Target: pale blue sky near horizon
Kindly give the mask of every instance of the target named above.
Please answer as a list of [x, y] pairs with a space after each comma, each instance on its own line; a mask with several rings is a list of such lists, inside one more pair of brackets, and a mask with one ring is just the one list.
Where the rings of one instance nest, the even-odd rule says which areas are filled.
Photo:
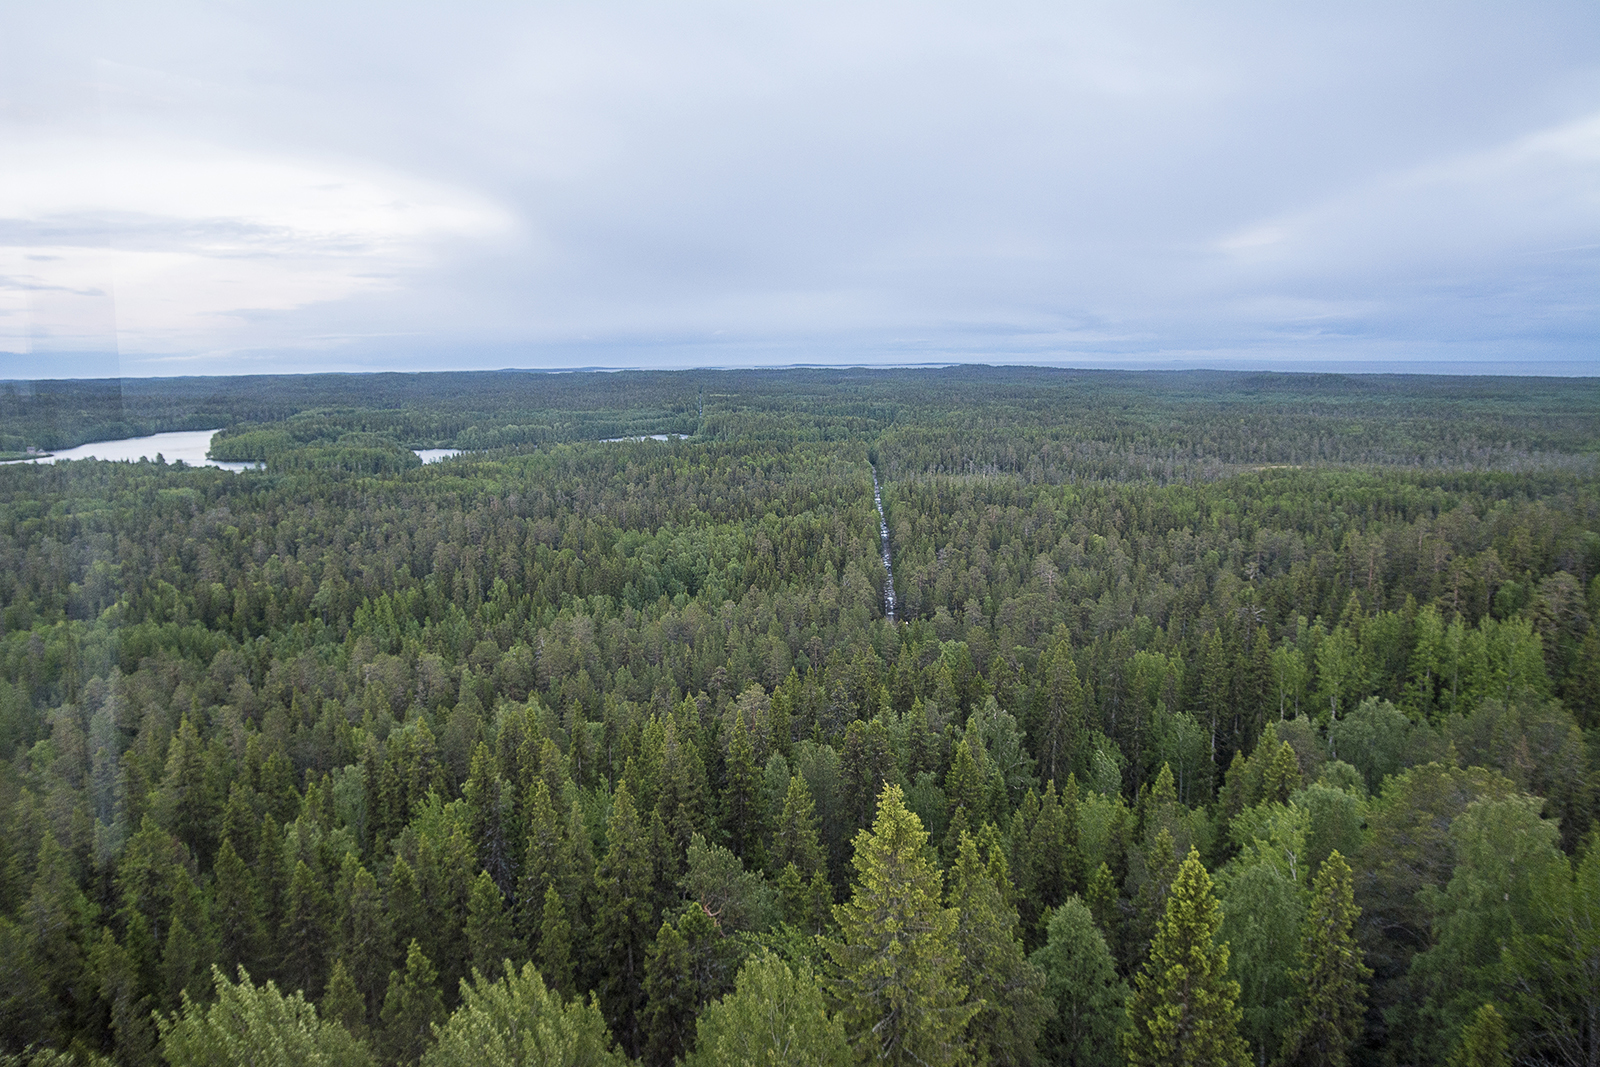
[[381, 370], [992, 363], [1076, 366], [1600, 375], [1600, 4], [1349, 5], [1068, 3], [288, 4], [5, 4], [0, 47], [0, 379]]

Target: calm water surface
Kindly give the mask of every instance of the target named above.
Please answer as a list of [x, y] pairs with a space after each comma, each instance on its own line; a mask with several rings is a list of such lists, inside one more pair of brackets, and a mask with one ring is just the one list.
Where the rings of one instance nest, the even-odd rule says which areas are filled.
[[[98, 459], [112, 461], [154, 460], [159, 453], [169, 464], [180, 461], [192, 466], [210, 466], [235, 471], [259, 469], [256, 463], [213, 460], [206, 456], [212, 437], [218, 430], [198, 430], [161, 433], [142, 437], [96, 442], [57, 451], [48, 456], [36, 459], [5, 461], [11, 463], [51, 464], [64, 460]], [[415, 451], [425, 464], [435, 462], [459, 454], [460, 449], [420, 449]]]
[[89, 443], [71, 448], [59, 450], [46, 457], [10, 462], [49, 464], [65, 460], [95, 459], [117, 461], [154, 460], [159, 453], [168, 463], [180, 461], [192, 466], [211, 466], [237, 471], [256, 469], [256, 464], [213, 460], [205, 457], [212, 437], [218, 430], [205, 430], [168, 432], [141, 437]]

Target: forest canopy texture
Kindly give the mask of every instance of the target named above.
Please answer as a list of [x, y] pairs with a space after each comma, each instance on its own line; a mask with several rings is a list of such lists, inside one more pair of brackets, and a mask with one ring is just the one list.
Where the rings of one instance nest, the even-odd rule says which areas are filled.
[[[1600, 1046], [1600, 385], [1584, 380], [957, 370], [409, 375], [0, 383], [0, 452], [178, 429], [216, 429], [213, 456], [265, 464], [244, 473], [158, 462], [0, 466], [0, 1063], [9, 1064], [943, 1064], [1598, 1064]], [[412, 449], [443, 447], [464, 454], [423, 466]]]

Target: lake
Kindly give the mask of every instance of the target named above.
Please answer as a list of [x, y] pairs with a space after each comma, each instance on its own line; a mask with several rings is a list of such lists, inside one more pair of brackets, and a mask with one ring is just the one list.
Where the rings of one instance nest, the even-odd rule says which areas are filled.
[[39, 459], [8, 461], [14, 463], [52, 464], [64, 460], [98, 459], [112, 461], [154, 460], [158, 453], [169, 463], [180, 461], [192, 466], [211, 466], [237, 471], [256, 469], [255, 463], [219, 461], [205, 457], [212, 437], [218, 430], [203, 430], [166, 432], [142, 437], [88, 443], [71, 448], [59, 450]]
[[[154, 460], [158, 453], [169, 463], [180, 461], [192, 466], [209, 466], [235, 471], [259, 469], [256, 463], [213, 460], [206, 456], [213, 435], [219, 431], [207, 430], [166, 432], [142, 437], [96, 442], [57, 451], [48, 456], [32, 459], [4, 461], [8, 463], [52, 464], [64, 460], [98, 459], [112, 461]], [[415, 451], [425, 464], [435, 462], [460, 453], [460, 449], [420, 449]]]

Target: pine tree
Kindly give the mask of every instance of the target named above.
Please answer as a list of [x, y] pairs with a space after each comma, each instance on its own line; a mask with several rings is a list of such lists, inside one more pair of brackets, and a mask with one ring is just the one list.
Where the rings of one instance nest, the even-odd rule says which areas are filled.
[[1248, 1052], [1239, 1031], [1238, 984], [1227, 977], [1228, 948], [1213, 941], [1221, 918], [1211, 881], [1195, 849], [1191, 849], [1168, 893], [1165, 914], [1153, 940], [1149, 957], [1138, 975], [1128, 1009], [1129, 1030], [1124, 1034], [1124, 1050], [1130, 1067], [1246, 1067]]
[[873, 827], [857, 834], [853, 863], [857, 876], [851, 901], [834, 909], [840, 932], [826, 947], [835, 967], [834, 990], [848, 1037], [861, 1059], [895, 1065], [965, 1064], [969, 1059], [965, 1028], [976, 1011], [958, 977], [963, 962], [956, 941], [956, 910], [940, 905], [941, 875], [926, 853], [927, 836], [917, 816], [906, 808], [899, 786], [887, 786], [881, 794]]
[[400, 1064], [415, 1064], [432, 1042], [433, 1026], [445, 1022], [445, 1012], [436, 970], [414, 938], [409, 944], [404, 971], [391, 971], [388, 991], [381, 1014], [383, 1048], [389, 1061]]
[[1340, 853], [1334, 850], [1321, 866], [1314, 880], [1302, 938], [1300, 967], [1293, 975], [1297, 989], [1296, 1019], [1286, 1037], [1279, 1061], [1287, 1067], [1344, 1067], [1348, 1048], [1361, 1032], [1366, 995], [1365, 982], [1372, 974], [1352, 933], [1361, 910], [1354, 902], [1352, 872]]
[[686, 1067], [713, 1067], [796, 1064], [812, 1067], [847, 1067], [851, 1057], [840, 1020], [827, 1012], [821, 984], [804, 963], [795, 969], [770, 951], [748, 962], [739, 972], [734, 992], [708, 1005], [696, 1024], [696, 1048], [685, 1060]]
[[1462, 1031], [1460, 1042], [1450, 1058], [1450, 1067], [1510, 1067], [1509, 1037], [1505, 1019], [1492, 1003], [1485, 1003], [1472, 1017]]
[[570, 1065], [589, 1067], [628, 1067], [630, 1061], [616, 1051], [602, 1017], [592, 1000], [566, 1003], [543, 980], [532, 964], [526, 964], [519, 972], [506, 965], [492, 977], [481, 974], [462, 984], [462, 1005], [438, 1028], [436, 1044], [423, 1056], [424, 1067], [480, 1067], [531, 1064]]
[[256, 987], [242, 968], [238, 973], [239, 983], [230, 982], [216, 967], [212, 968], [216, 998], [204, 1007], [185, 995], [181, 1012], [171, 1017], [157, 1015], [163, 1057], [171, 1064], [186, 1067], [233, 1067], [241, 1062], [269, 1067], [303, 1067], [314, 1064], [329, 1067], [371, 1067], [373, 1061], [366, 1047], [336, 1021], [319, 1017], [316, 1009], [298, 992], [285, 997], [271, 981]]

